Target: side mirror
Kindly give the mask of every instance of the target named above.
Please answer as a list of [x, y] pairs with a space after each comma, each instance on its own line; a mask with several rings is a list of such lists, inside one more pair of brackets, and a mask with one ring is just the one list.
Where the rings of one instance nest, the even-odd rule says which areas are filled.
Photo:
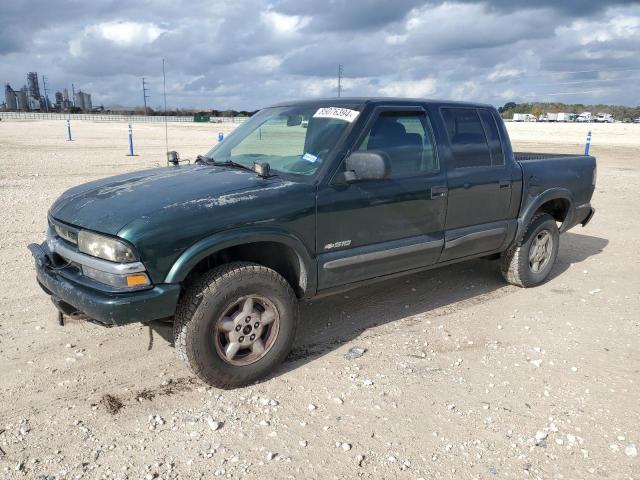
[[302, 115], [290, 115], [288, 116], [287, 117], [287, 126], [296, 126], [301, 125], [302, 121]]
[[385, 153], [377, 151], [357, 151], [350, 154], [345, 163], [345, 170], [343, 179], [348, 183], [355, 181], [378, 180], [384, 179], [388, 177], [391, 171], [391, 167], [389, 158]]
[[168, 164], [175, 165], [179, 165], [180, 159], [177, 151], [168, 151], [167, 154], [167, 160]]

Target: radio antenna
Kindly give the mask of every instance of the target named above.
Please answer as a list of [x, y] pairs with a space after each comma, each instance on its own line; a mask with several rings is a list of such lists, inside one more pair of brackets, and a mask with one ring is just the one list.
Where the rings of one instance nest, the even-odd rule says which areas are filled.
[[163, 83], [164, 108], [164, 112], [165, 134], [165, 140], [166, 152], [168, 152], [168, 133], [167, 116], [167, 112], [166, 89], [166, 83], [165, 64], [165, 60], [163, 57], [162, 61]]

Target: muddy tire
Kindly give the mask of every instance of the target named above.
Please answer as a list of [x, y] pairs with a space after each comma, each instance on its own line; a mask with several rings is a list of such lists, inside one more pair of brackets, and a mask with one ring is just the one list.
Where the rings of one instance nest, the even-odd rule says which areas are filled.
[[508, 283], [526, 288], [536, 286], [544, 282], [553, 268], [559, 249], [559, 233], [555, 219], [547, 213], [541, 213], [534, 216], [522, 238], [502, 254], [501, 267], [503, 276]]
[[199, 378], [213, 386], [226, 389], [244, 386], [264, 378], [282, 362], [290, 351], [295, 335], [298, 319], [298, 301], [291, 287], [283, 277], [273, 270], [260, 265], [244, 262], [235, 262], [217, 267], [204, 274], [191, 285], [180, 300], [174, 320], [174, 339], [177, 352]]

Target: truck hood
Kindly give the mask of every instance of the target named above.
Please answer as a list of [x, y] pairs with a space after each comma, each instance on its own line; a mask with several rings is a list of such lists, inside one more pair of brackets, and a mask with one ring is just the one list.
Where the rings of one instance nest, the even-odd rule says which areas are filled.
[[51, 207], [49, 215], [62, 222], [100, 232], [115, 235], [126, 225], [132, 221], [149, 215], [154, 211], [174, 205], [187, 205], [191, 202], [206, 200], [214, 201], [222, 197], [223, 204], [225, 194], [249, 189], [254, 190], [270, 184], [273, 180], [265, 180], [248, 171], [223, 167], [205, 166], [177, 166], [145, 170], [108, 178], [80, 185], [64, 192]]

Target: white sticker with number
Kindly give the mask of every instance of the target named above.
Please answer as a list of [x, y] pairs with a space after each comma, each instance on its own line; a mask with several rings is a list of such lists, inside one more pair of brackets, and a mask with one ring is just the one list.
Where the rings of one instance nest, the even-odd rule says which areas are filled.
[[360, 112], [353, 110], [345, 108], [335, 107], [322, 107], [317, 110], [313, 116], [315, 118], [331, 118], [345, 121], [351, 123], [357, 118]]

